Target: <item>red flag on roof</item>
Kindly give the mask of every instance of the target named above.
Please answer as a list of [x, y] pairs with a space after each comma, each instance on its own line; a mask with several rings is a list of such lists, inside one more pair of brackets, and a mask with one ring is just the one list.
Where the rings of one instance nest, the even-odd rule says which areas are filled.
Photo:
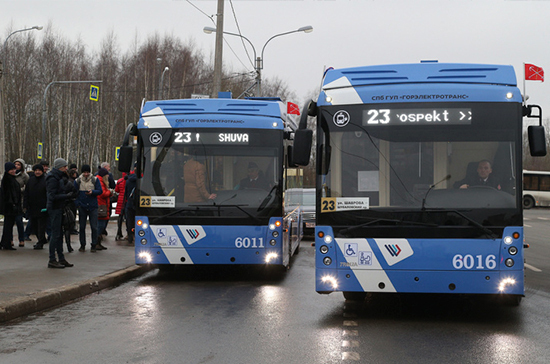
[[291, 114], [300, 115], [300, 110], [298, 105], [291, 102], [287, 102], [287, 114]]
[[536, 66], [532, 64], [525, 64], [525, 79], [527, 80], [540, 81], [544, 82], [544, 73], [543, 68]]

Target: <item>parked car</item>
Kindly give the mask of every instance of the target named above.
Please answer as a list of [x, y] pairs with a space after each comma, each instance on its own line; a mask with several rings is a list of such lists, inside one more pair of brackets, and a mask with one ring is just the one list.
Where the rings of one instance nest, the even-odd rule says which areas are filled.
[[315, 229], [316, 199], [315, 190], [314, 188], [292, 188], [285, 191], [285, 199], [284, 204], [285, 210], [285, 214], [299, 207], [302, 214], [302, 220], [304, 224], [303, 229], [305, 236], [313, 236]]

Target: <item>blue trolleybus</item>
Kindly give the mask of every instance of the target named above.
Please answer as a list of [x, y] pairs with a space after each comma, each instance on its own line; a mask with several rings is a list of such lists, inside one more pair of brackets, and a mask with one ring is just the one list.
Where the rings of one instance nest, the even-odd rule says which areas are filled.
[[285, 108], [282, 102], [273, 100], [240, 100], [219, 98], [153, 101], [143, 104], [139, 123], [128, 127], [120, 154], [119, 170], [127, 171], [136, 159], [137, 186], [133, 195], [137, 206], [135, 232], [135, 258], [137, 264], [155, 264], [162, 268], [180, 264], [245, 264], [289, 266], [290, 258], [297, 250], [302, 235], [300, 215], [291, 211], [283, 217], [283, 181], [285, 177], [285, 147], [291, 135]]
[[[500, 294], [517, 303], [524, 294], [524, 238], [522, 208], [522, 116], [541, 118], [539, 106], [524, 106], [512, 66], [422, 62], [417, 64], [389, 65], [327, 70], [318, 102], [309, 104], [309, 114], [317, 117], [317, 160], [316, 261], [316, 291], [323, 294], [341, 290], [348, 299], [363, 299], [367, 292]], [[532, 126], [529, 130], [532, 155], [546, 154], [543, 126]], [[296, 159], [308, 160], [299, 156], [298, 140], [308, 140], [312, 130], [299, 130], [294, 147]], [[307, 125], [300, 121], [300, 129]]]

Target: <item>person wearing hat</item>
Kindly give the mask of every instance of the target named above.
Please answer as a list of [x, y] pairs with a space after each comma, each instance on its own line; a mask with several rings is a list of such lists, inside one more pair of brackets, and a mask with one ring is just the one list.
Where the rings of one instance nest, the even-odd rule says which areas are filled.
[[88, 164], [81, 167], [81, 175], [75, 180], [74, 184], [78, 191], [78, 196], [75, 203], [77, 205], [79, 217], [79, 226], [80, 252], [85, 252], [86, 246], [86, 235], [85, 231], [86, 227], [86, 221], [89, 219], [91, 231], [91, 252], [97, 252], [96, 248], [98, 240], [98, 201], [97, 197], [103, 192], [99, 179], [95, 176], [91, 175], [91, 168]]
[[30, 218], [29, 224], [32, 226], [39, 241], [34, 246], [34, 250], [43, 249], [43, 245], [47, 243], [46, 234], [46, 229], [48, 218], [47, 212], [43, 212], [47, 205], [47, 199], [46, 178], [44, 172], [44, 167], [40, 164], [33, 165], [33, 174], [31, 174], [24, 193], [24, 206]]
[[248, 189], [260, 189], [268, 191], [270, 188], [269, 184], [265, 178], [261, 175], [258, 167], [255, 162], [249, 162], [248, 167], [248, 176], [240, 181], [239, 186], [239, 190]]
[[[62, 177], [67, 173], [68, 165], [67, 161], [61, 157], [54, 160], [53, 168], [46, 178], [47, 196], [47, 211], [50, 219], [51, 233], [49, 251], [49, 257], [48, 268], [59, 268], [72, 267], [73, 265], [66, 260], [63, 253], [63, 209], [65, 200], [76, 197], [78, 193], [65, 193], [65, 184]], [[58, 259], [56, 259], [56, 252]]]
[[22, 213], [21, 188], [15, 177], [16, 173], [16, 167], [14, 163], [10, 162], [5, 162], [5, 173], [1, 181], [0, 200], [0, 213], [4, 215], [4, 223], [2, 237], [0, 241], [0, 247], [5, 250], [17, 250], [12, 246], [13, 236], [13, 227], [16, 220], [16, 216]]
[[42, 160], [39, 164], [43, 166], [45, 176], [47, 174], [48, 174], [50, 167], [49, 162], [45, 160]]
[[101, 244], [103, 238], [102, 233], [106, 228], [109, 221], [110, 215], [110, 198], [113, 191], [109, 187], [109, 171], [105, 168], [100, 168], [97, 176], [101, 184], [102, 192], [101, 194], [97, 196], [98, 206], [98, 234], [99, 232], [97, 247], [96, 245], [96, 250], [106, 250], [107, 248]]

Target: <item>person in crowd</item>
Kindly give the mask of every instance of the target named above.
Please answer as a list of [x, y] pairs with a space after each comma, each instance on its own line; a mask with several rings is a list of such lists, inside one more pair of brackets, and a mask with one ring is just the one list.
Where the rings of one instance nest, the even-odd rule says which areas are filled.
[[70, 253], [74, 250], [71, 245], [71, 235], [75, 228], [76, 220], [76, 215], [74, 211], [76, 210], [76, 206], [74, 200], [78, 195], [78, 191], [74, 184], [77, 174], [74, 170], [70, 170], [67, 174], [63, 176], [64, 190], [66, 194], [74, 196], [73, 198], [69, 198], [65, 200], [63, 208], [63, 224], [62, 222], [63, 229], [63, 233], [67, 247], [68, 252]]
[[5, 162], [5, 172], [0, 185], [0, 213], [4, 215], [4, 223], [2, 236], [0, 243], [1, 248], [5, 250], [17, 250], [12, 246], [13, 236], [13, 228], [17, 216], [22, 213], [21, 187], [16, 178], [16, 167], [14, 163], [10, 162]]
[[[27, 183], [29, 179], [29, 175], [25, 172], [26, 165], [23, 159], [19, 158], [14, 161], [16, 168], [16, 172], [15, 177], [20, 186], [21, 190], [22, 197]], [[16, 216], [16, 223], [18, 235], [19, 243], [19, 247], [24, 247], [25, 241], [25, 228], [23, 220], [25, 216], [23, 209], [21, 209], [21, 213]]]
[[117, 229], [117, 233], [115, 239], [117, 241], [125, 240], [122, 234], [122, 227], [125, 220], [124, 207], [126, 202], [125, 197], [126, 173], [122, 172], [122, 177], [117, 182], [115, 187], [115, 191], [118, 195], [117, 204], [115, 213], [118, 214]]
[[35, 250], [43, 249], [44, 244], [48, 242], [46, 238], [46, 228], [48, 216], [45, 210], [47, 206], [47, 201], [46, 178], [44, 174], [44, 168], [40, 163], [33, 166], [33, 173], [30, 177], [24, 193], [24, 206], [30, 219], [28, 225], [32, 225], [38, 241], [34, 246]]
[[464, 179], [455, 183], [461, 189], [466, 189], [470, 187], [477, 186], [488, 186], [500, 190], [501, 188], [500, 184], [497, 179], [492, 176], [492, 167], [490, 161], [486, 160], [482, 160], [478, 162], [477, 172], [477, 176], [468, 176]]
[[206, 170], [205, 166], [194, 158], [190, 157], [185, 163], [183, 167], [184, 183], [184, 203], [202, 202], [216, 198], [216, 194], [209, 193], [206, 187]]
[[[46, 177], [50, 170], [50, 166], [48, 161], [44, 160], [39, 163], [40, 164], [43, 166], [44, 170], [44, 174]], [[48, 241], [49, 241], [51, 235], [51, 231], [50, 220], [48, 217], [46, 227], [46, 233]]]
[[69, 175], [71, 172], [72, 171], [76, 172], [77, 175], [78, 173], [78, 169], [76, 164], [75, 163], [71, 163], [68, 169], [68, 171]]
[[134, 198], [135, 194], [135, 189], [137, 185], [137, 176], [135, 173], [135, 164], [134, 168], [126, 178], [125, 190], [124, 193], [124, 199], [126, 202], [124, 208], [125, 208], [127, 236], [129, 245], [134, 245], [135, 214], [135, 202]]
[[[74, 199], [69, 205], [70, 208], [75, 218], [75, 224], [71, 230], [70, 233], [72, 235], [78, 235], [79, 233], [77, 229], [76, 228], [76, 223], [77, 209]], [[78, 176], [78, 170], [69, 168], [68, 173], [70, 183], [72, 184], [73, 186], [75, 181]], [[75, 168], [76, 168], [76, 164], [70, 164]]]
[[[63, 182], [63, 175], [67, 174], [68, 165], [67, 161], [62, 158], [58, 158], [54, 160], [53, 168], [46, 178], [47, 196], [47, 211], [49, 215], [51, 230], [51, 236], [49, 245], [49, 257], [48, 268], [62, 268], [75, 266], [65, 259], [63, 252], [63, 232], [62, 223], [64, 202], [68, 199], [76, 197], [72, 194], [65, 193], [65, 186]], [[56, 259], [56, 252], [58, 259]]]
[[249, 162], [248, 167], [248, 176], [241, 180], [239, 184], [239, 190], [248, 189], [263, 189], [269, 192], [270, 186], [267, 180], [260, 173], [258, 165], [254, 162]]
[[78, 208], [79, 220], [79, 225], [80, 252], [85, 252], [86, 246], [86, 235], [85, 231], [86, 227], [86, 221], [89, 220], [91, 232], [91, 252], [97, 252], [98, 234], [98, 196], [102, 194], [102, 189], [99, 177], [91, 175], [91, 168], [88, 164], [81, 167], [81, 174], [75, 181], [75, 185], [78, 191], [78, 196], [75, 202]]
[[44, 170], [44, 174], [50, 173], [49, 172], [49, 168], [50, 170], [49, 162], [44, 160], [39, 163], [40, 164], [43, 166]]
[[108, 179], [109, 181], [108, 188], [113, 189], [115, 188], [116, 184], [113, 174], [110, 172], [111, 168], [110, 164], [107, 162], [102, 162], [100, 166], [100, 169], [103, 168], [107, 170], [108, 172]]
[[[102, 162], [98, 167], [98, 173], [96, 173], [96, 177], [98, 174], [100, 169], [104, 168], [108, 171], [108, 175], [109, 181], [108, 185], [107, 185], [109, 189], [113, 189], [116, 187], [116, 183], [113, 175], [110, 171], [111, 168], [109, 163], [107, 162]], [[108, 206], [109, 210], [109, 217], [112, 213], [112, 206], [110, 202]], [[99, 230], [101, 235], [108, 235], [106, 228], [103, 231]]]
[[98, 238], [98, 242], [96, 248], [98, 250], [105, 250], [107, 249], [102, 243], [103, 238], [101, 232], [105, 231], [109, 221], [110, 215], [110, 197], [114, 191], [108, 187], [109, 185], [109, 181], [108, 170], [104, 168], [100, 168], [98, 172], [98, 178], [101, 184], [102, 192], [101, 194], [97, 196], [98, 204], [98, 232], [100, 232]]

